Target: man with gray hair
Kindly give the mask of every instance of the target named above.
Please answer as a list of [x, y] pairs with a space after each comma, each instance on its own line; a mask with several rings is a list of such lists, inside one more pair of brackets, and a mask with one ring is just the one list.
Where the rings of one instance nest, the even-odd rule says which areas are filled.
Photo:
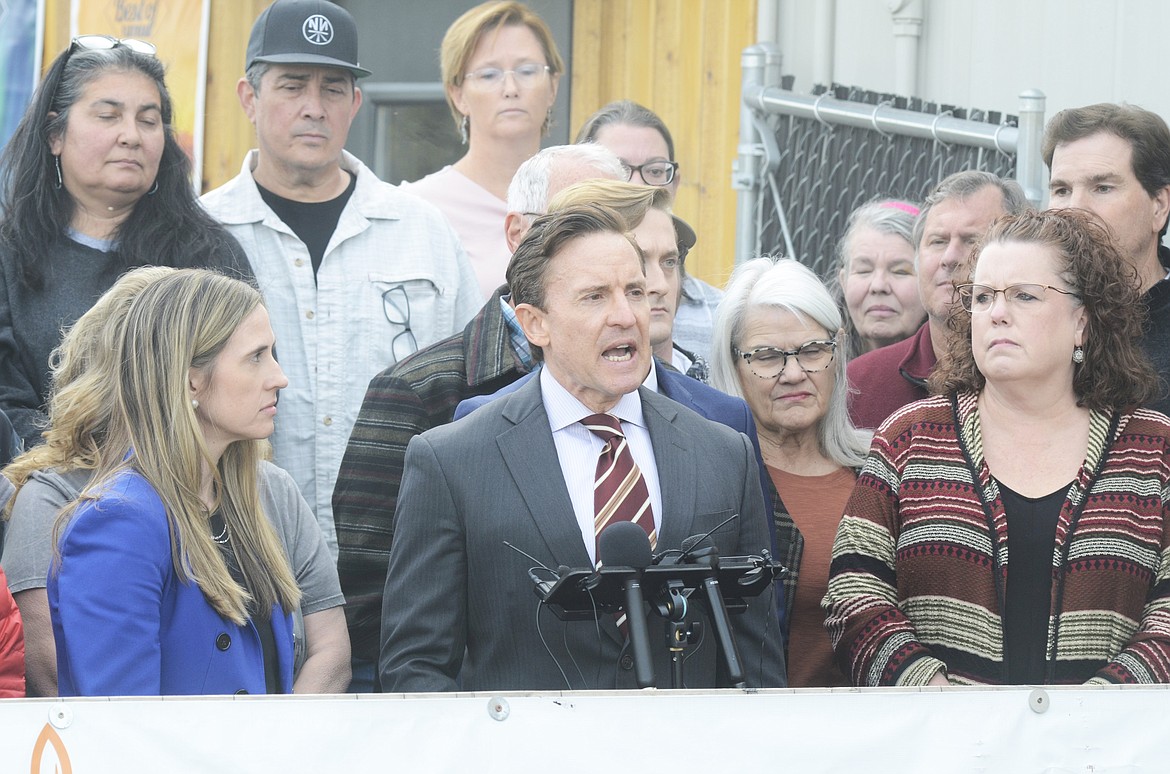
[[280, 362], [291, 383], [280, 394], [280, 415], [272, 440], [275, 463], [289, 472], [311, 507], [334, 555], [338, 552], [331, 503], [337, 471], [368, 381], [383, 367], [460, 330], [483, 301], [469, 259], [444, 216], [433, 206], [382, 181], [344, 148], [350, 127], [363, 101], [355, 79], [371, 74], [358, 63], [356, 22], [346, 10], [326, 0], [276, 0], [259, 15], [251, 30], [245, 58], [245, 75], [236, 86], [241, 106], [255, 128], [258, 148], [247, 153], [238, 176], [202, 197], [205, 207], [242, 245], [264, 297], [276, 337]]
[[966, 263], [972, 247], [997, 217], [1022, 211], [1029, 205], [1020, 184], [983, 171], [971, 170], [955, 173], [946, 178], [927, 196], [914, 225], [912, 237], [920, 295], [928, 316], [926, 322], [908, 339], [861, 355], [849, 364], [847, 372], [852, 395], [850, 415], [855, 427], [876, 428], [898, 408], [928, 396], [926, 381], [947, 345], [946, 318], [954, 302], [953, 278]]
[[[340, 467], [332, 504], [339, 545], [338, 571], [347, 602], [346, 612], [354, 659], [354, 684], [351, 690], [372, 690], [373, 666], [377, 658], [382, 600], [393, 533], [393, 520], [407, 445], [412, 438], [427, 430], [451, 422], [457, 404], [465, 398], [492, 393], [530, 372], [535, 364], [511, 304], [508, 286], [501, 286], [460, 333], [433, 344], [374, 376], [369, 385]], [[514, 250], [537, 215], [543, 214], [551, 197], [572, 183], [595, 178], [622, 179], [625, 173], [616, 156], [601, 147], [576, 145], [547, 147], [520, 166], [509, 187], [505, 225], [509, 247]]]

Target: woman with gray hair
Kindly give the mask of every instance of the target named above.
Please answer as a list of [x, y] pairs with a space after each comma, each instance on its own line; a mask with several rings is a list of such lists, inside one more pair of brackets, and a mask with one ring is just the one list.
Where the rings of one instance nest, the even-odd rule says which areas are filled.
[[843, 234], [837, 245], [838, 269], [834, 277], [833, 294], [846, 311], [845, 330], [849, 336], [845, 359], [850, 360], [858, 355], [902, 340], [910, 336], [920, 327], [926, 316], [918, 289], [912, 231], [919, 209], [909, 202], [893, 199], [874, 199], [861, 205], [850, 214]]
[[712, 385], [747, 401], [757, 425], [762, 455], [773, 487], [772, 502], [779, 556], [789, 570], [785, 583], [789, 685], [793, 687], [848, 685], [845, 676], [834, 666], [830, 641], [824, 629], [820, 602], [827, 588], [832, 542], [842, 513], [868, 449], [871, 433], [854, 428], [847, 415], [845, 361], [838, 353], [844, 348], [841, 313], [828, 290], [812, 271], [794, 260], [759, 258], [739, 266], [730, 279], [715, 322], [711, 366]]

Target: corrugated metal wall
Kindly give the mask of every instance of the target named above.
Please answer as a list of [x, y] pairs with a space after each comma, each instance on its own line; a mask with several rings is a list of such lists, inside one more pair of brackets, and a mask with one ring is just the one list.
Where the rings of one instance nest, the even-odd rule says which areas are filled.
[[730, 186], [731, 164], [736, 152], [739, 111], [740, 53], [755, 40], [755, 0], [575, 0], [574, 10], [571, 120], [574, 132], [592, 112], [612, 100], [629, 98], [659, 113], [673, 133], [682, 179], [675, 211], [694, 226], [700, 238], [688, 261], [688, 271], [720, 287], [733, 269], [735, 195]]

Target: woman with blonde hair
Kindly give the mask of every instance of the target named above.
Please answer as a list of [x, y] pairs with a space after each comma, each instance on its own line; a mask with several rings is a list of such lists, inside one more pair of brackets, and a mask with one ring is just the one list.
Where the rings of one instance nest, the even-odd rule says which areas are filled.
[[520, 164], [539, 151], [541, 139], [547, 133], [564, 65], [548, 25], [523, 3], [509, 1], [481, 3], [466, 12], [450, 25], [440, 46], [440, 67], [450, 109], [468, 152], [458, 161], [403, 188], [437, 206], [449, 220], [467, 251], [485, 297], [489, 298], [502, 283], [511, 254], [505, 241], [504, 224], [508, 186]]
[[[50, 424], [43, 443], [24, 453], [5, 469], [0, 487], [18, 485], [7, 511], [9, 534], [2, 560], [12, 592], [25, 623], [28, 694], [32, 696], [57, 696], [56, 654], [46, 589], [52, 553], [51, 535], [54, 518], [85, 489], [98, 466], [102, 448], [118, 448], [118, 442], [106, 441], [115, 411], [116, 349], [130, 305], [146, 285], [175, 271], [167, 267], [145, 267], [125, 273], [66, 333], [52, 360], [52, 388], [49, 401]], [[294, 620], [297, 636], [294, 693], [344, 692], [348, 679], [348, 640], [342, 607], [344, 603], [335, 565], [313, 516], [289, 475], [266, 459], [259, 469], [263, 510], [277, 528], [302, 593], [301, 606]]]
[[63, 512], [54, 530], [56, 551], [48, 580], [48, 596], [57, 656], [60, 695], [140, 695], [290, 692], [293, 674], [293, 613], [301, 596], [279, 537], [262, 509], [259, 471], [273, 427], [278, 391], [288, 383], [273, 356], [274, 337], [258, 292], [245, 283], [205, 270], [180, 270], [150, 282], [131, 301], [115, 345], [114, 410], [104, 437], [96, 443], [94, 474], [74, 505]]

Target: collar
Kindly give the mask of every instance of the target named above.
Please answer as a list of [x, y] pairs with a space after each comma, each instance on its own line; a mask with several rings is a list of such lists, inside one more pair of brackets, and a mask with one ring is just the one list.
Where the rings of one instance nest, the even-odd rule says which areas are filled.
[[504, 323], [508, 331], [513, 350], [522, 365], [529, 371], [534, 367], [535, 363], [529, 343], [512, 306], [510, 304], [510, 293], [499, 294], [499, 301]]
[[[548, 367], [542, 367], [539, 374], [542, 397], [551, 428], [554, 433], [578, 422], [596, 412], [584, 405], [556, 380]], [[640, 394], [636, 391], [622, 395], [617, 403], [606, 412], [617, 417], [622, 421], [645, 427]]]
[[929, 322], [924, 322], [919, 329], [910, 340], [911, 345], [906, 355], [899, 364], [899, 371], [908, 379], [920, 386], [924, 387], [936, 363], [930, 331]]
[[[253, 149], [246, 154], [241, 166], [240, 174], [220, 188], [207, 194], [206, 198], [213, 201], [222, 200], [216, 207], [216, 218], [226, 225], [258, 223], [281, 230], [288, 230], [262, 199], [252, 174], [258, 163], [260, 151]], [[406, 194], [378, 179], [358, 158], [343, 149], [339, 164], [341, 169], [353, 173], [356, 180], [353, 194], [346, 206], [345, 212], [352, 211], [367, 219], [379, 220], [399, 220], [409, 208]], [[417, 202], [412, 196], [408, 202]]]

